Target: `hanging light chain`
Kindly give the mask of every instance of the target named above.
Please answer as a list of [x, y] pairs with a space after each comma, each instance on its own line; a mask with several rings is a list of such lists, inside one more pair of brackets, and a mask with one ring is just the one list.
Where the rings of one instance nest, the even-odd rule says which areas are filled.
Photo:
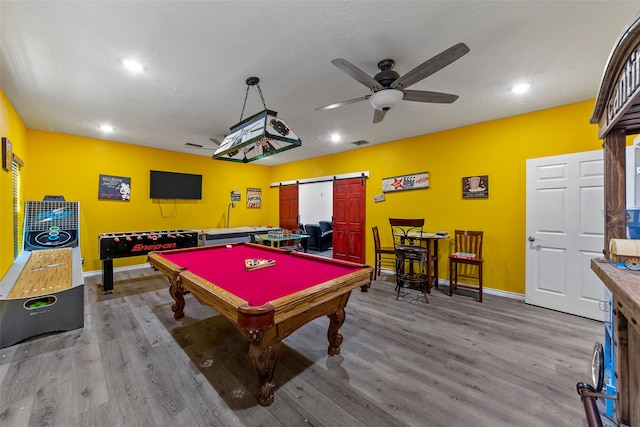
[[243, 119], [244, 112], [246, 105], [247, 100], [250, 87], [251, 86], [247, 85], [246, 90], [245, 97], [243, 105], [239, 122], [242, 122], [242, 117]]
[[265, 110], [267, 109], [266, 104], [264, 99], [263, 94], [259, 85], [259, 83], [256, 83], [256, 85], [258, 89], [259, 94]]
[[265, 110], [267, 109], [265, 101], [263, 95], [262, 91], [259, 85], [259, 78], [255, 77], [249, 77], [246, 81], [247, 86], [245, 94], [245, 97], [242, 109], [240, 118], [240, 122], [241, 122], [243, 118], [247, 100], [249, 91], [251, 86], [257, 86], [260, 98], [263, 104]]

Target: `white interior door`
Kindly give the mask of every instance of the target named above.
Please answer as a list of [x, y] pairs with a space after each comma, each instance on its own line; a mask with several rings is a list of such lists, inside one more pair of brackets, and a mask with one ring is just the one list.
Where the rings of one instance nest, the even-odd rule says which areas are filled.
[[526, 303], [598, 320], [604, 320], [604, 313], [599, 307], [604, 295], [604, 285], [590, 269], [590, 260], [595, 257], [601, 257], [604, 246], [604, 170], [603, 151], [594, 151], [527, 160], [526, 175], [526, 290], [525, 299]]

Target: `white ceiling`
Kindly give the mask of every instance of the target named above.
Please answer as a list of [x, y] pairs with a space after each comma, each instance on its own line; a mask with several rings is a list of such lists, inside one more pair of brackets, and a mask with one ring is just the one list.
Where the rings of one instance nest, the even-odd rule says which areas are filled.
[[[192, 2], [178, 1], [66, 1], [44, 2], [2, 0], [0, 4], [1, 50], [0, 85], [28, 128], [64, 133], [209, 156], [214, 151], [185, 148], [187, 142], [215, 148], [208, 138], [222, 139], [240, 118], [248, 76], [258, 76], [267, 107], [275, 111], [302, 140], [303, 146], [256, 162], [267, 166], [359, 148], [352, 141], [364, 140], [377, 144], [595, 98], [604, 66], [615, 41], [635, 15], [639, 5], [636, 1], [211, 1]], [[461, 96], [454, 104], [430, 104], [404, 101], [387, 113], [382, 123], [372, 124], [373, 107], [366, 101], [327, 111], [315, 111], [316, 107], [367, 95], [369, 90], [331, 64], [332, 59], [343, 58], [373, 76], [381, 59], [392, 58], [400, 75], [460, 41], [469, 45], [470, 53], [435, 74], [414, 85], [410, 89], [452, 93]], [[264, 110], [257, 89], [250, 89], [244, 118]], [[133, 75], [120, 64], [124, 58], [135, 58], [145, 66], [144, 73]], [[532, 85], [529, 94], [517, 96], [509, 91], [514, 84], [525, 81]], [[97, 127], [108, 121], [116, 130], [105, 136]], [[342, 143], [332, 143], [328, 137], [336, 131], [343, 135]]]

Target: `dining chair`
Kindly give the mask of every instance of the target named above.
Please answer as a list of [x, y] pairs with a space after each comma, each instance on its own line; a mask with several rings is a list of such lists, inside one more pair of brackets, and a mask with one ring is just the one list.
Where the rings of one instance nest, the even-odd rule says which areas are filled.
[[[454, 237], [454, 251], [449, 258], [450, 281], [449, 292], [450, 297], [457, 288], [463, 288], [473, 290], [478, 292], [478, 301], [482, 303], [483, 277], [483, 265], [484, 261], [482, 257], [483, 235], [483, 231], [455, 230]], [[478, 284], [461, 283], [457, 280], [462, 277], [468, 279]]]
[[396, 284], [397, 294], [396, 299], [399, 298], [401, 288], [405, 287], [418, 290], [423, 294], [428, 303], [427, 293], [430, 293], [430, 282], [429, 249], [421, 244], [422, 229], [424, 224], [424, 219], [411, 219], [389, 218], [393, 238], [396, 261]]
[[377, 278], [381, 273], [381, 268], [384, 255], [393, 255], [395, 263], [395, 251], [394, 247], [390, 246], [381, 246], [379, 232], [378, 227], [374, 226], [372, 229], [374, 241], [375, 253], [374, 281], [378, 279]]

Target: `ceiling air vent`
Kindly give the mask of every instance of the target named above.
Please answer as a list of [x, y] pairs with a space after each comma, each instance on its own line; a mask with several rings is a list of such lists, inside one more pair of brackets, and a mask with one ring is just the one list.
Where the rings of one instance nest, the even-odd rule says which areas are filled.
[[369, 144], [369, 141], [363, 140], [359, 140], [357, 141], [353, 141], [352, 144], [359, 146], [367, 144]]

